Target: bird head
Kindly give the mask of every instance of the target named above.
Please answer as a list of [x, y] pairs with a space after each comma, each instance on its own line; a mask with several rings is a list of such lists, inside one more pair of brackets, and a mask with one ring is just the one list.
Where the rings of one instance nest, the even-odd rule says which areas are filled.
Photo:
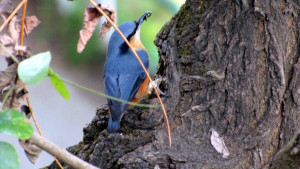
[[[149, 12], [144, 13], [138, 20], [134, 21], [129, 21], [124, 23], [119, 26], [120, 31], [121, 31], [130, 43], [134, 48], [143, 48], [143, 46], [140, 40], [140, 28], [142, 24], [142, 23], [150, 17], [152, 13], [148, 11]], [[112, 47], [114, 48], [112, 49], [120, 48], [121, 53], [122, 52], [126, 52], [128, 50], [128, 46], [127, 45], [121, 37], [116, 31], [114, 31], [110, 39], [109, 44], [109, 48]]]

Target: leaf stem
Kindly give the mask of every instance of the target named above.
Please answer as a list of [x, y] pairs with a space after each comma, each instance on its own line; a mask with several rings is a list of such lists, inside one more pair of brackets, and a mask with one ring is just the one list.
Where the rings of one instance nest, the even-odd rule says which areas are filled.
[[[157, 108], [161, 106], [157, 105], [143, 104], [142, 104], [131, 102], [124, 100], [111, 96], [105, 94], [89, 88], [83, 86], [76, 83], [60, 77], [61, 80], [66, 83], [73, 86], [81, 89], [91, 93], [95, 94], [99, 96], [108, 98], [112, 100], [115, 100], [116, 101], [125, 103], [129, 105], [141, 107], [150, 108]], [[55, 78], [57, 77], [51, 76], [51, 74], [48, 75], [54, 78]]]

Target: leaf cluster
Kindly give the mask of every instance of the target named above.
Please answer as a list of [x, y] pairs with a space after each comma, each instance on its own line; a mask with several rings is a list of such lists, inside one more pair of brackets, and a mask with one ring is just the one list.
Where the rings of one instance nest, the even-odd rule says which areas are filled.
[[[59, 78], [49, 67], [51, 56], [50, 52], [41, 53], [30, 57], [30, 50], [28, 47], [19, 45], [22, 23], [20, 18], [15, 13], [1, 10], [0, 15], [5, 22], [9, 17], [11, 18], [7, 25], [5, 33], [0, 36], [0, 57], [5, 57], [7, 64], [7, 68], [0, 72], [0, 100], [1, 104], [0, 113], [0, 132], [14, 136], [18, 138], [22, 147], [23, 147], [30, 161], [35, 162], [41, 151], [41, 149], [31, 144], [26, 140], [30, 138], [34, 131], [33, 127], [29, 120], [31, 116], [28, 107], [23, 104], [27, 97], [27, 93], [26, 84], [36, 84], [42, 81], [47, 76], [49, 71], [53, 76], [51, 81], [56, 89], [67, 99], [69, 98], [69, 94], [61, 80]], [[13, 146], [5, 142], [0, 142], [1, 151], [0, 152], [0, 168], [19, 168], [19, 158]], [[36, 16], [25, 17], [25, 21], [23, 24], [25, 34], [28, 35], [40, 22]], [[9, 2], [3, 0], [0, 4], [1, 8], [5, 5]]]

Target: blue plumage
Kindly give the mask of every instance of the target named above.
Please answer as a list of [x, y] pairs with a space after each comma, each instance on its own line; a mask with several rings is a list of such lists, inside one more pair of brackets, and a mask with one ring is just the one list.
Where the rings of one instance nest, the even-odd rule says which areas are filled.
[[[116, 31], [115, 31], [110, 38], [107, 56], [104, 71], [104, 78], [105, 90], [107, 95], [119, 98], [123, 100], [132, 101], [136, 94], [140, 86], [146, 78], [146, 74], [137, 60], [133, 54], [130, 49], [126, 49], [127, 44], [124, 46], [124, 41]], [[107, 128], [108, 132], [113, 132], [119, 129], [119, 125], [121, 120], [122, 113], [125, 111], [128, 106], [127, 104], [109, 99], [107, 99], [110, 110], [110, 116]], [[135, 35], [140, 26], [138, 22], [127, 22], [119, 26], [119, 28], [122, 32], [128, 39], [128, 40]], [[140, 57], [144, 65], [148, 70], [149, 64], [148, 56], [147, 52], [143, 49], [136, 49], [136, 51]]]

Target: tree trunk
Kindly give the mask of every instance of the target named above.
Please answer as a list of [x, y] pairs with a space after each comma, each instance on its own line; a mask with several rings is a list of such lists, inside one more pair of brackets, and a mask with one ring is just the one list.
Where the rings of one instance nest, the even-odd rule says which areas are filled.
[[[127, 111], [122, 120], [120, 133], [109, 134], [105, 131], [108, 120], [108, 110], [107, 106], [100, 108], [90, 125], [84, 129], [84, 139], [79, 144], [69, 148], [72, 153], [101, 168], [229, 168], [300, 168], [299, 138], [300, 120], [300, 64], [299, 60], [300, 48], [300, 20], [300, 1], [294, 0], [187, 0], [178, 13], [164, 27], [157, 36], [155, 42], [158, 47], [160, 58], [157, 75], [166, 80], [159, 86], [169, 97], [163, 99], [169, 116], [172, 135], [172, 147], [168, 143], [168, 138], [162, 112], [157, 109], [149, 109], [134, 107]], [[152, 95], [143, 102], [158, 104], [156, 96]], [[224, 154], [217, 152], [218, 146], [213, 146], [216, 138]], [[295, 138], [288, 144], [295, 134]]]

